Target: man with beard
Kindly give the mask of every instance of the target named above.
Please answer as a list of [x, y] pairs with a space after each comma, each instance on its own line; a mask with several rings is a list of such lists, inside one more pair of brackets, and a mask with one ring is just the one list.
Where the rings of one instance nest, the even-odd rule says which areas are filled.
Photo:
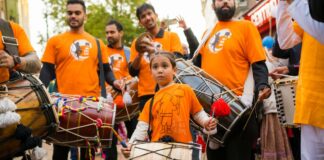
[[[176, 33], [163, 30], [157, 23], [158, 17], [153, 6], [149, 4], [145, 3], [138, 7], [136, 11], [136, 15], [140, 23], [146, 30], [148, 36], [149, 34], [150, 40], [145, 42], [145, 40], [141, 41], [134, 40], [131, 46], [131, 53], [129, 67], [129, 71], [130, 75], [134, 76], [138, 76], [139, 81], [138, 84], [138, 95], [140, 99], [139, 106], [141, 110], [142, 110], [147, 100], [149, 100], [154, 94], [156, 83], [153, 79], [151, 73], [149, 64], [150, 62], [150, 55], [158, 50], [162, 50], [167, 51], [174, 53], [177, 57], [182, 57], [182, 47], [180, 39]], [[141, 51], [136, 49], [141, 48]]]
[[[241, 96], [243, 92], [245, 81], [247, 78], [250, 66], [252, 66], [253, 76], [255, 82], [254, 86], [255, 92], [256, 98], [262, 100], [270, 95], [270, 87], [268, 84], [268, 71], [265, 62], [265, 53], [262, 47], [261, 38], [259, 33], [255, 26], [250, 21], [237, 21], [232, 19], [235, 12], [235, 4], [234, 0], [213, 0], [212, 5], [213, 8], [219, 21], [210, 32], [205, 42], [199, 52], [200, 53], [195, 62], [196, 65], [200, 67], [231, 90], [238, 96]], [[256, 116], [252, 115], [244, 131], [236, 129], [232, 130], [224, 146], [214, 150], [219, 146], [214, 143], [210, 143], [207, 152], [208, 159], [237, 160], [247, 160], [252, 159], [252, 147], [255, 143], [258, 136], [258, 129]]]
[[[110, 20], [107, 24], [105, 28], [106, 38], [108, 43], [107, 48], [108, 62], [110, 66], [113, 71], [115, 78], [119, 80], [132, 78], [130, 77], [128, 70], [128, 63], [130, 55], [130, 50], [128, 47], [124, 46], [122, 40], [124, 33], [122, 24], [115, 20]], [[104, 151], [106, 155], [105, 159], [108, 160], [117, 160], [117, 146], [116, 148], [117, 141], [116, 136], [113, 135], [113, 139], [112, 143], [111, 148], [104, 149]], [[136, 121], [132, 120], [130, 121], [125, 121], [128, 133], [132, 132], [135, 129], [136, 125]], [[119, 124], [115, 124], [115, 130], [117, 130]]]
[[[58, 92], [62, 94], [78, 95], [83, 96], [91, 96], [100, 97], [100, 91], [98, 71], [98, 51], [96, 42], [96, 38], [91, 35], [84, 30], [84, 22], [86, 18], [86, 8], [83, 0], [68, 0], [66, 5], [67, 9], [67, 22], [71, 30], [55, 36], [49, 39], [47, 43], [46, 49], [42, 58], [43, 66], [41, 70], [40, 78], [46, 87], [51, 81], [56, 78], [57, 88]], [[106, 82], [120, 89], [120, 81], [115, 79], [113, 73], [110, 69], [106, 58], [102, 58], [105, 77]], [[54, 144], [53, 160], [67, 160], [68, 158], [69, 147], [66, 147]], [[108, 57], [104, 43], [100, 40], [101, 51], [102, 57]], [[84, 152], [88, 149], [81, 149], [81, 159], [84, 159], [90, 155]]]

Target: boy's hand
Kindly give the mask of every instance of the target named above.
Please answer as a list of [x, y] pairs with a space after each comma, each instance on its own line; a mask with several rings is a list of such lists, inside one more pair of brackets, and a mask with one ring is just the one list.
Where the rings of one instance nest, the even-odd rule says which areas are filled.
[[216, 128], [217, 124], [217, 120], [214, 118], [210, 118], [210, 120], [206, 121], [208, 122], [204, 124], [206, 125], [204, 126], [207, 131], [214, 130]]
[[123, 148], [122, 146], [121, 151], [125, 158], [128, 158], [130, 156], [132, 144], [128, 144], [127, 147], [128, 148]]

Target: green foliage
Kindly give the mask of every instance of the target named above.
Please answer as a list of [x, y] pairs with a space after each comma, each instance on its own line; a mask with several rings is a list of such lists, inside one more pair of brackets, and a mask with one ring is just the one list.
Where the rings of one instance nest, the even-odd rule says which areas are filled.
[[[144, 0], [100, 0], [100, 4], [99, 2], [96, 3], [90, 0], [86, 0], [87, 10], [87, 20], [85, 24], [85, 30], [94, 36], [106, 41], [105, 36], [105, 25], [109, 20], [114, 19], [118, 21], [123, 25], [124, 29], [124, 43], [129, 46], [134, 38], [140, 33], [144, 31], [144, 29], [139, 27], [137, 18], [136, 17], [136, 8], [140, 5], [146, 1]], [[44, 18], [48, 18], [54, 22], [55, 26], [54, 31], [53, 29], [54, 34], [60, 33], [67, 30], [67, 26], [65, 22], [66, 10], [66, 4], [67, 0], [43, 0], [46, 6], [46, 10], [44, 14]], [[40, 36], [40, 42], [44, 41], [44, 36]]]

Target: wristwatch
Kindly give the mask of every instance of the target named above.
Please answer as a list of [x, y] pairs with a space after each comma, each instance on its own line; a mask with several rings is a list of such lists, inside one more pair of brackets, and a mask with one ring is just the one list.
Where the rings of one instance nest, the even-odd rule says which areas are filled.
[[15, 67], [21, 64], [21, 58], [18, 56], [13, 56], [14, 65]]

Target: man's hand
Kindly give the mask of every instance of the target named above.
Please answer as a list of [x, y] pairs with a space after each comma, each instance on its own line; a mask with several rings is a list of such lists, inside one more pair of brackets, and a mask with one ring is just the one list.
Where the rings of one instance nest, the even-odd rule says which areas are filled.
[[264, 88], [259, 91], [258, 99], [259, 101], [263, 101], [263, 100], [268, 98], [269, 97], [271, 93], [271, 89], [268, 87], [266, 87]]
[[8, 54], [8, 53], [3, 50], [0, 50], [0, 68], [13, 68], [15, 64], [14, 63], [13, 57]]
[[146, 52], [150, 53], [154, 53], [155, 51], [154, 43], [152, 42], [152, 38], [149, 33], [144, 33], [140, 35], [137, 39], [135, 43], [135, 48], [139, 53], [140, 55]]
[[120, 90], [122, 89], [122, 81], [120, 80], [115, 80], [113, 83], [114, 87]]
[[285, 74], [289, 73], [289, 70], [287, 66], [281, 66], [283, 67], [278, 67], [269, 73], [269, 74], [272, 78], [273, 79], [275, 80], [281, 78], [283, 74]]
[[185, 31], [187, 28], [187, 26], [185, 21], [183, 17], [181, 16], [179, 16], [175, 19], [177, 19], [179, 26], [180, 27], [184, 29]]

